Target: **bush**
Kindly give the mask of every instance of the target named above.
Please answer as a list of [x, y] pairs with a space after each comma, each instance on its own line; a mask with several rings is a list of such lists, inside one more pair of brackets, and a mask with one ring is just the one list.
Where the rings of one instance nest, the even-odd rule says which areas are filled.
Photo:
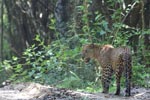
[[[53, 41], [50, 45], [46, 46], [44, 45], [42, 41], [38, 39], [39, 43], [38, 45], [33, 45], [24, 51], [22, 57], [20, 58], [16, 57], [12, 57], [12, 60], [5, 60], [4, 62], [5, 68], [3, 69], [7, 70], [11, 70], [11, 74], [9, 79], [15, 82], [30, 81], [46, 84], [56, 85], [69, 88], [85, 88], [87, 84], [88, 87], [87, 81], [88, 82], [93, 82], [95, 81], [96, 73], [96, 69], [92, 66], [96, 66], [92, 60], [91, 63], [85, 65], [81, 58], [81, 48], [82, 42], [87, 41], [82, 39], [80, 40], [82, 41], [75, 40], [78, 39], [76, 36], [71, 38], [67, 41], [61, 40]], [[72, 44], [76, 43], [76, 45], [72, 45], [68, 43], [72, 43]]]

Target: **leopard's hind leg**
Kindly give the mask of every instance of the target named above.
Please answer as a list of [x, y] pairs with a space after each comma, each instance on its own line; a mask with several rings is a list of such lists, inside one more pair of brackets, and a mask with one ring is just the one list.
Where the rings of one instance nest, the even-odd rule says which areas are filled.
[[125, 81], [126, 85], [125, 83], [126, 87], [125, 96], [130, 96], [131, 94], [131, 80], [132, 70], [131, 57], [130, 55], [126, 54], [124, 57], [124, 63], [125, 73], [126, 83]]
[[117, 69], [116, 73], [115, 71], [116, 77], [116, 86], [117, 86], [115, 95], [119, 95], [120, 93], [120, 82], [122, 74], [122, 69]]

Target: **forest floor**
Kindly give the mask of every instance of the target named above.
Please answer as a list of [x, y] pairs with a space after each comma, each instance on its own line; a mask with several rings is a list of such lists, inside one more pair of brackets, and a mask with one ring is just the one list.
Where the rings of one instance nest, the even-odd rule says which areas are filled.
[[93, 93], [88, 93], [75, 91], [67, 89], [60, 88], [56, 88], [48, 86], [41, 85], [37, 83], [20, 83], [18, 84], [11, 84], [7, 86], [0, 88], [0, 100], [150, 100], [150, 89], [140, 88], [133, 88], [131, 92], [132, 92], [132, 96], [130, 97], [125, 97], [121, 95], [122, 96], [116, 96], [112, 94]]

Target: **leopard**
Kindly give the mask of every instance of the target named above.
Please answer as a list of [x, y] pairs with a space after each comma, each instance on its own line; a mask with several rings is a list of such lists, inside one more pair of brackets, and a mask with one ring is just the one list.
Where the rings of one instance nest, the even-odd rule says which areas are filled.
[[120, 95], [120, 90], [121, 92], [120, 85], [121, 77], [124, 75], [122, 75], [124, 72], [125, 80], [125, 88], [126, 86], [125, 92], [125, 96], [131, 96], [131, 85], [132, 67], [132, 62], [131, 51], [129, 47], [127, 46], [122, 46], [115, 48], [111, 45], [110, 44], [102, 45], [95, 44], [91, 43], [93, 44], [85, 44], [82, 48], [82, 53], [81, 51], [83, 61], [86, 63], [87, 63], [91, 60], [89, 59], [93, 59], [97, 60], [101, 67], [101, 78], [102, 90], [103, 88], [102, 93], [109, 93], [109, 88], [111, 81], [113, 73], [115, 75], [116, 83], [116, 90], [115, 95]]

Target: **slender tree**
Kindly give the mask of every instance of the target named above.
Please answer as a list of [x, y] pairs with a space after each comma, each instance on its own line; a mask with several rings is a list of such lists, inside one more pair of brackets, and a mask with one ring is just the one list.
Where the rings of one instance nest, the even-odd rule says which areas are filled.
[[1, 39], [0, 44], [1, 42], [0, 47], [1, 45], [0, 50], [1, 51], [0, 54], [1, 52], [0, 57], [2, 59], [0, 59], [2, 63], [3, 59], [3, 15], [4, 9], [3, 5], [4, 7], [3, 0], [1, 2]]

